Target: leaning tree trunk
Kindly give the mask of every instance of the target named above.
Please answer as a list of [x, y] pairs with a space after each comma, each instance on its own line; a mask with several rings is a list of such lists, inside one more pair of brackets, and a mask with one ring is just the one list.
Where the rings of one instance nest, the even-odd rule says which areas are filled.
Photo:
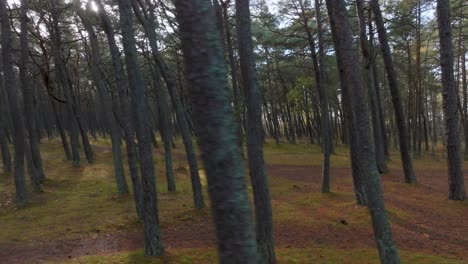
[[185, 56], [187, 76], [192, 107], [194, 123], [198, 137], [208, 181], [208, 187], [217, 237], [220, 263], [257, 263], [257, 247], [253, 232], [251, 212], [243, 170], [241, 154], [238, 144], [237, 124], [234, 119], [233, 110], [230, 104], [225, 64], [222, 52], [221, 41], [216, 23], [215, 14], [210, 0], [196, 0], [190, 1], [176, 0], [175, 4], [177, 16], [179, 23], [183, 49]]
[[371, 109], [373, 134], [375, 149], [377, 167], [380, 173], [384, 173], [388, 171], [385, 158], [383, 138], [382, 123], [380, 119], [381, 117], [379, 111], [378, 101], [377, 97], [374, 67], [374, 60], [370, 52], [369, 44], [367, 39], [366, 26], [363, 1], [361, 0], [356, 0], [356, 6], [359, 24], [359, 31], [360, 45], [364, 63], [364, 73], [366, 81]]
[[[164, 86], [161, 80], [160, 70], [157, 71], [151, 70], [152, 78], [153, 76], [154, 89], [156, 97], [158, 109], [159, 129], [164, 146], [165, 163], [168, 192], [175, 192], [176, 188], [173, 170], [172, 159], [172, 151], [171, 147], [172, 139], [171, 123], [168, 103], [166, 94], [164, 91]], [[142, 1], [132, 0], [131, 3], [134, 11], [139, 21], [143, 26], [151, 47], [151, 51], [156, 63], [158, 62], [159, 57], [155, 27], [153, 24], [155, 18], [153, 15], [150, 20], [144, 16], [140, 8], [140, 5], [144, 7], [142, 11], [146, 11], [146, 5]]]
[[390, 47], [388, 43], [386, 30], [385, 28], [383, 19], [379, 4], [379, 0], [371, 0], [371, 7], [374, 13], [380, 45], [383, 57], [389, 85], [393, 105], [398, 128], [401, 159], [402, 161], [405, 179], [406, 184], [407, 183], [413, 184], [417, 182], [413, 168], [408, 139], [408, 129], [406, 124], [406, 120], [400, 93], [398, 85], [396, 73], [391, 55]]
[[356, 153], [358, 156], [358, 161], [363, 174], [366, 179], [366, 190], [368, 202], [368, 207], [371, 215], [374, 231], [374, 235], [379, 251], [380, 259], [382, 263], [398, 263], [400, 262], [397, 250], [393, 242], [390, 224], [387, 218], [381, 186], [380, 178], [375, 161], [374, 147], [371, 138], [371, 129], [369, 123], [369, 113], [366, 102], [360, 74], [360, 70], [357, 53], [354, 49], [352, 32], [348, 20], [348, 16], [344, 0], [326, 0], [330, 20], [337, 59], [338, 64], [342, 66], [341, 82], [346, 83], [346, 88], [350, 97], [350, 103], [354, 118], [350, 121], [355, 123], [355, 127], [357, 130], [359, 148]]
[[258, 249], [258, 255], [259, 261], [266, 263], [276, 263], [274, 248], [273, 235], [272, 211], [268, 181], [263, 154], [263, 144], [264, 140], [262, 122], [262, 101], [261, 92], [258, 84], [253, 46], [250, 15], [249, 0], [236, 0], [236, 20], [240, 62], [243, 85], [245, 91], [247, 107], [247, 145], [249, 169], [251, 178], [254, 195], [256, 230]]
[[98, 6], [101, 25], [106, 35], [111, 55], [115, 81], [117, 90], [119, 106], [120, 106], [120, 122], [124, 132], [124, 137], [126, 145], [127, 154], [127, 158], [132, 184], [133, 193], [136, 206], [137, 213], [140, 219], [143, 219], [142, 207], [143, 205], [142, 186], [138, 171], [136, 145], [134, 140], [135, 132], [135, 127], [131, 115], [132, 112], [127, 94], [128, 85], [125, 81], [123, 67], [120, 58], [120, 52], [115, 40], [114, 30], [111, 22], [105, 11], [103, 4], [100, 0], [96, 0], [95, 2]]
[[65, 96], [69, 125], [68, 125], [70, 137], [70, 141], [73, 163], [74, 166], [80, 166], [79, 140], [78, 127], [77, 121], [74, 117], [74, 112], [75, 110], [73, 105], [72, 92], [70, 87], [70, 83], [66, 79], [65, 66], [63, 62], [61, 51], [61, 39], [59, 31], [58, 17], [56, 3], [57, 0], [50, 0], [52, 9], [51, 11], [53, 19], [54, 26], [50, 30], [53, 37], [54, 49], [54, 60], [57, 78], [59, 81]]
[[3, 73], [4, 82], [8, 97], [10, 112], [13, 122], [13, 134], [14, 156], [14, 176], [16, 191], [16, 203], [21, 204], [26, 203], [28, 198], [27, 195], [24, 171], [25, 149], [25, 132], [23, 116], [19, 106], [19, 100], [20, 102], [18, 91], [16, 88], [17, 84], [13, 67], [12, 50], [12, 36], [6, 1], [0, 1], [0, 12], [1, 34]]
[[447, 141], [447, 157], [449, 177], [449, 199], [454, 200], [465, 200], [467, 198], [464, 187], [464, 178], [462, 168], [462, 162], [460, 150], [459, 125], [459, 118], [457, 110], [457, 91], [455, 87], [453, 67], [454, 59], [452, 43], [451, 21], [450, 12], [450, 3], [446, 0], [437, 0], [437, 16], [439, 32], [440, 46], [440, 59], [442, 71], [443, 103]]
[[27, 162], [29, 169], [31, 181], [33, 188], [36, 192], [42, 191], [40, 183], [45, 180], [45, 174], [43, 170], [41, 157], [39, 149], [39, 142], [37, 130], [35, 114], [33, 108], [34, 100], [33, 87], [31, 81], [31, 77], [29, 74], [29, 68], [28, 61], [29, 57], [27, 33], [28, 34], [27, 0], [21, 0], [20, 17], [20, 25], [21, 29], [20, 38], [20, 46], [21, 52], [19, 68], [20, 82], [23, 93], [24, 105], [24, 112], [27, 130], [29, 136], [29, 140], [25, 138], [26, 156]]
[[122, 32], [122, 39], [127, 67], [127, 71], [131, 96], [131, 104], [134, 112], [136, 132], [138, 143], [138, 151], [140, 159], [140, 167], [143, 191], [143, 214], [145, 241], [145, 254], [151, 256], [160, 256], [163, 252], [163, 245], [160, 236], [160, 230], [159, 226], [155, 174], [151, 141], [151, 134], [148, 128], [150, 127], [149, 121], [148, 108], [145, 98], [145, 87], [143, 77], [138, 64], [138, 55], [134, 36], [133, 21], [133, 16], [130, 2], [126, 0], [118, 0], [120, 19], [120, 24]]
[[108, 91], [103, 77], [99, 68], [101, 63], [101, 52], [97, 36], [94, 31], [92, 24], [84, 10], [81, 7], [81, 0], [74, 0], [75, 9], [83, 24], [87, 32], [91, 48], [90, 60], [91, 74], [97, 89], [99, 96], [102, 100], [104, 113], [105, 122], [110, 134], [112, 147], [112, 153], [114, 170], [117, 186], [117, 191], [120, 196], [128, 194], [128, 186], [125, 177], [123, 165], [122, 161], [120, 128], [119, 127], [114, 113], [112, 104], [113, 104], [111, 96]]
[[180, 129], [186, 153], [190, 171], [194, 204], [196, 209], [200, 209], [204, 207], [204, 202], [198, 166], [196, 154], [193, 145], [186, 113], [182, 104], [176, 85], [175, 77], [170, 71], [166, 62], [159, 52], [159, 48], [157, 44], [156, 25], [155, 26], [156, 19], [154, 13], [154, 6], [151, 2], [147, 0], [148, 7], [149, 19], [142, 15], [144, 11], [136, 7], [136, 1], [138, 1], [143, 7], [142, 0], [133, 0], [132, 2], [136, 14], [141, 24], [143, 25], [152, 49], [152, 54], [158, 69], [162, 77], [165, 81], [173, 106], [175, 110], [179, 128]]

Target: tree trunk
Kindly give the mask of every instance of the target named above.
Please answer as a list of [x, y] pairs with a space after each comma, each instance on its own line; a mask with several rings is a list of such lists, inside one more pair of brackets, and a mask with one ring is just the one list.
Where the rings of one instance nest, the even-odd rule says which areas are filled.
[[66, 71], [62, 56], [61, 47], [61, 39], [59, 31], [58, 17], [56, 3], [57, 0], [50, 0], [52, 10], [51, 10], [53, 21], [54, 26], [50, 29], [53, 40], [54, 46], [53, 51], [54, 49], [54, 60], [57, 78], [61, 85], [64, 95], [66, 102], [67, 112], [69, 124], [68, 129], [69, 127], [71, 149], [73, 162], [73, 166], [79, 166], [80, 162], [78, 125], [74, 113], [75, 109], [72, 97], [73, 92], [69, 82], [66, 78], [67, 78]]
[[251, 27], [249, 0], [236, 0], [236, 23], [238, 36], [239, 54], [243, 85], [245, 91], [247, 107], [247, 145], [249, 169], [251, 178], [254, 196], [257, 241], [258, 249], [258, 258], [261, 263], [276, 263], [274, 250], [272, 212], [269, 188], [263, 155], [263, 144], [264, 140], [262, 122], [262, 101], [260, 89], [257, 82], [257, 75], [253, 47]]
[[176, 85], [175, 76], [171, 73], [167, 64], [159, 52], [155, 30], [155, 26], [154, 7], [150, 1], [147, 1], [149, 7], [149, 21], [143, 16], [137, 14], [137, 16], [144, 27], [152, 49], [152, 55], [157, 65], [161, 75], [165, 81], [173, 106], [175, 110], [179, 128], [180, 129], [186, 153], [190, 171], [194, 204], [195, 208], [200, 209], [204, 207], [204, 202], [196, 154], [193, 146], [187, 117], [179, 94]]
[[109, 129], [111, 140], [114, 171], [117, 185], [117, 191], [120, 196], [125, 195], [129, 193], [128, 186], [125, 177], [122, 160], [121, 145], [121, 137], [118, 125], [114, 113], [112, 104], [113, 104], [111, 96], [108, 91], [102, 75], [99, 68], [101, 64], [101, 52], [97, 36], [94, 31], [93, 27], [85, 11], [81, 9], [81, 0], [74, 0], [75, 9], [83, 24], [88, 34], [89, 41], [91, 46], [90, 63], [92, 76], [98, 92], [103, 104], [104, 115], [106, 126]]
[[24, 138], [26, 142], [26, 153], [30, 155], [26, 156], [30, 168], [32, 184], [35, 191], [42, 191], [41, 185], [39, 184], [45, 180], [45, 174], [42, 165], [42, 161], [40, 153], [36, 122], [35, 113], [33, 109], [34, 100], [33, 87], [31, 83], [31, 77], [29, 74], [29, 59], [27, 34], [28, 34], [27, 0], [21, 0], [20, 15], [20, 25], [21, 29], [20, 38], [20, 46], [21, 52], [19, 69], [20, 67], [20, 80], [23, 93], [25, 122], [29, 137], [28, 139]]
[[[6, 104], [6, 96], [4, 90], [3, 82], [0, 77], [0, 149], [2, 157], [3, 171], [4, 173], [8, 173], [12, 171], [13, 166], [11, 160], [11, 156], [8, 144], [7, 133], [7, 124], [8, 120], [6, 117], [8, 114], [8, 110]], [[0, 70], [3, 72], [3, 69]]]
[[381, 117], [379, 111], [374, 75], [374, 60], [371, 55], [366, 32], [366, 24], [364, 12], [364, 8], [362, 0], [356, 0], [356, 6], [360, 31], [359, 29], [360, 44], [364, 65], [364, 73], [368, 91], [372, 121], [373, 134], [375, 149], [377, 167], [380, 173], [384, 173], [388, 171], [385, 158], [383, 138], [383, 133], [381, 125], [382, 123], [380, 119]]
[[[315, 8], [317, 25], [318, 45], [318, 65], [314, 62], [315, 76], [320, 102], [321, 123], [322, 131], [322, 137], [323, 153], [324, 157], [322, 169], [322, 192], [325, 193], [330, 192], [330, 156], [333, 147], [332, 138], [332, 132], [330, 126], [329, 104], [328, 101], [327, 89], [325, 79], [325, 50], [324, 46], [323, 33], [321, 9], [321, 5], [319, 0], [315, 0]], [[314, 47], [312, 55], [316, 52]], [[312, 35], [308, 38], [312, 39]]]
[[348, 16], [344, 0], [326, 0], [327, 7], [330, 19], [338, 65], [342, 66], [341, 82], [346, 83], [346, 88], [350, 96], [351, 111], [355, 114], [352, 120], [357, 131], [359, 148], [356, 153], [360, 167], [365, 178], [366, 192], [374, 230], [374, 235], [379, 251], [380, 259], [382, 263], [398, 263], [400, 262], [397, 250], [393, 243], [392, 235], [390, 225], [387, 218], [381, 186], [380, 177], [377, 170], [375, 159], [374, 147], [370, 137], [369, 114], [364, 94], [362, 82], [360, 76], [359, 66], [357, 53], [353, 47], [353, 37], [348, 20]]
[[153, 161], [153, 157], [149, 127], [149, 122], [148, 107], [145, 100], [145, 94], [143, 77], [138, 64], [138, 57], [134, 35], [132, 10], [130, 2], [126, 0], [118, 0], [120, 19], [120, 24], [122, 32], [122, 39], [127, 67], [127, 71], [131, 96], [131, 103], [135, 119], [136, 131], [138, 142], [138, 149], [140, 160], [140, 168], [142, 181], [143, 197], [143, 214], [145, 241], [145, 254], [151, 256], [160, 256], [163, 252], [163, 245], [160, 236], [155, 175], [155, 171]]
[[462, 162], [460, 150], [459, 125], [459, 118], [457, 110], [457, 91], [455, 86], [453, 69], [454, 59], [452, 43], [451, 21], [450, 10], [450, 5], [449, 1], [443, 0], [437, 0], [437, 15], [440, 44], [440, 59], [442, 71], [443, 103], [447, 141], [447, 156], [449, 175], [449, 199], [454, 200], [465, 200], [467, 198], [464, 187], [464, 180], [462, 168]]
[[253, 230], [251, 213], [244, 175], [241, 153], [238, 145], [239, 141], [238, 129], [235, 121], [228, 91], [228, 84], [219, 33], [215, 23], [216, 19], [210, 0], [195, 0], [191, 1], [175, 0], [175, 6], [180, 28], [183, 50], [185, 55], [186, 69], [195, 127], [198, 137], [208, 181], [208, 188], [210, 196], [217, 237], [220, 263], [257, 263], [257, 248]]
[[413, 184], [417, 182], [414, 172], [411, 158], [408, 140], [408, 131], [400, 93], [398, 86], [397, 78], [388, 41], [383, 19], [378, 0], [371, 0], [371, 7], [374, 13], [380, 45], [384, 61], [385, 67], [387, 73], [388, 81], [398, 127], [401, 158], [405, 177], [405, 182], [408, 183]]
[[226, 41], [228, 54], [228, 58], [230, 69], [231, 81], [233, 96], [234, 111], [236, 120], [239, 124], [237, 133], [239, 134], [239, 149], [240, 147], [242, 157], [244, 157], [243, 143], [242, 118], [242, 111], [241, 100], [239, 92], [238, 77], [237, 68], [232, 41], [231, 29], [229, 25], [229, 20], [228, 7], [231, 0], [225, 0], [222, 5], [223, 23], [224, 29], [226, 36]]
[[6, 1], [0, 1], [0, 13], [1, 31], [3, 74], [5, 87], [7, 92], [10, 111], [11, 117], [12, 115], [13, 125], [14, 164], [14, 177], [16, 192], [16, 201], [19, 205], [26, 203], [28, 199], [24, 171], [25, 149], [25, 131], [22, 111], [20, 110], [19, 103], [20, 100], [17, 87], [17, 82], [14, 71], [12, 55], [13, 51], [12, 46], [12, 36]]
[[111, 22], [105, 11], [104, 7], [100, 0], [95, 1], [99, 8], [99, 13], [101, 25], [106, 35], [110, 51], [112, 57], [114, 76], [118, 95], [120, 110], [121, 127], [123, 127], [125, 141], [126, 143], [127, 157], [132, 183], [134, 198], [136, 205], [136, 210], [140, 219], [143, 219], [143, 198], [141, 181], [138, 172], [136, 144], [134, 140], [135, 132], [132, 110], [131, 110], [128, 98], [128, 85], [124, 79], [124, 73], [120, 58], [120, 52], [115, 40], [114, 30]]

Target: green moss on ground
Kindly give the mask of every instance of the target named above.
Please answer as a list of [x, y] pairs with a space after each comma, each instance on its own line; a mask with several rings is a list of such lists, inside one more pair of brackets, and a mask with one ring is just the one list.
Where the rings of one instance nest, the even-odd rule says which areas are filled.
[[[41, 146], [45, 169], [48, 178], [44, 185], [44, 193], [32, 194], [30, 203], [25, 208], [16, 208], [13, 202], [14, 194], [12, 175], [0, 175], [0, 221], [2, 228], [0, 235], [0, 247], [15, 244], [19, 245], [27, 241], [58, 241], [94, 237], [98, 232], [102, 235], [118, 232], [141, 233], [141, 224], [137, 221], [132, 196], [117, 197], [113, 171], [109, 139], [92, 140], [96, 156], [96, 164], [88, 165], [83, 159], [81, 168], [73, 168], [70, 162], [65, 160], [60, 141], [55, 139], [51, 141], [44, 141]], [[325, 227], [337, 232], [350, 228], [362, 230], [371, 230], [371, 221], [366, 208], [355, 205], [354, 200], [351, 177], [332, 178], [332, 187], [341, 186], [329, 194], [320, 194], [320, 183], [310, 179], [296, 180], [281, 176], [275, 171], [269, 172], [275, 226], [291, 226], [298, 230], [319, 230]], [[162, 228], [171, 228], [194, 219], [206, 219], [206, 225], [212, 224], [209, 209], [198, 211], [193, 210], [190, 180], [188, 174], [188, 165], [184, 159], [183, 146], [178, 142], [178, 148], [174, 150], [174, 164], [177, 188], [177, 193], [168, 193], [164, 170], [164, 157], [159, 154], [155, 155], [159, 200], [160, 220]], [[338, 241], [316, 243], [312, 238], [303, 245], [277, 246], [278, 263], [378, 263], [378, 258], [376, 248], [359, 248], [345, 247]], [[207, 248], [185, 248], [169, 247], [162, 258], [147, 258], [139, 251], [109, 253], [80, 257], [69, 261], [79, 263], [213, 263], [217, 260], [216, 250], [207, 246]], [[277, 146], [269, 140], [265, 147], [265, 155], [268, 165], [309, 166], [320, 169], [322, 158], [320, 147], [304, 143], [294, 145], [284, 144]], [[455, 216], [460, 212], [468, 208], [468, 203], [449, 202], [445, 199], [434, 198], [430, 192], [422, 192], [423, 185], [408, 186], [397, 182], [386, 182], [384, 191], [390, 193], [405, 188], [407, 202], [423, 208], [438, 208], [442, 213]], [[463, 263], [457, 260], [413, 251], [402, 250], [401, 254], [404, 263]], [[438, 170], [445, 169], [446, 162], [428, 154], [414, 162], [416, 170], [423, 168]], [[412, 221], [413, 211], [403, 209], [390, 203], [386, 205], [391, 222]], [[350, 168], [349, 151], [342, 146], [338, 146], [332, 160], [332, 168]], [[393, 152], [389, 165], [391, 172], [383, 177], [391, 177], [395, 169], [400, 169], [398, 153]], [[202, 183], [206, 189], [206, 177], [200, 164]], [[131, 183], [125, 161], [128, 183]], [[344, 219], [348, 223], [344, 225], [339, 221]]]

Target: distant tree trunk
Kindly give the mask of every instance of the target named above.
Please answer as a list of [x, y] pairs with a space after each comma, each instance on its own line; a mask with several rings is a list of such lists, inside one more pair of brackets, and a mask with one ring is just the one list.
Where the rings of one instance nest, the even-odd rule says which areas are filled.
[[385, 67], [387, 73], [388, 81], [398, 127], [400, 148], [401, 157], [405, 178], [405, 182], [408, 183], [413, 184], [417, 182], [414, 172], [411, 158], [408, 140], [408, 131], [400, 93], [398, 86], [397, 78], [387, 38], [387, 35], [382, 15], [379, 4], [379, 0], [371, 0], [371, 7], [374, 13], [380, 45], [384, 61]]
[[14, 156], [14, 176], [16, 191], [16, 201], [18, 204], [22, 204], [26, 203], [28, 199], [24, 171], [25, 149], [25, 131], [22, 111], [20, 110], [19, 103], [20, 100], [17, 87], [17, 83], [14, 72], [12, 55], [13, 51], [12, 46], [12, 36], [6, 1], [0, 1], [0, 12], [1, 34], [3, 73], [4, 82], [8, 97], [8, 100], [13, 123], [13, 134]]
[[70, 140], [73, 163], [73, 166], [80, 166], [79, 140], [78, 127], [77, 120], [73, 117], [75, 117], [74, 111], [76, 110], [73, 103], [72, 94], [73, 92], [70, 86], [71, 85], [67, 79], [65, 66], [63, 62], [61, 48], [61, 39], [59, 31], [58, 12], [56, 5], [56, 0], [50, 0], [52, 10], [51, 11], [52, 16], [54, 25], [50, 30], [53, 40], [54, 45], [53, 52], [55, 66], [57, 78], [63, 90], [66, 102], [69, 125]]
[[50, 103], [51, 103], [57, 128], [62, 142], [62, 146], [64, 149], [66, 160], [72, 160], [72, 156], [69, 145], [68, 144], [66, 133], [63, 127], [62, 122], [60, 119], [59, 112], [58, 114], [57, 106], [53, 98], [50, 98]]
[[437, 0], [437, 16], [439, 32], [440, 46], [440, 59], [442, 71], [443, 103], [447, 141], [447, 156], [449, 175], [449, 199], [454, 200], [466, 200], [467, 198], [464, 187], [464, 180], [462, 166], [462, 162], [460, 150], [459, 125], [459, 118], [457, 110], [457, 91], [455, 87], [453, 67], [454, 59], [452, 43], [451, 18], [450, 11], [450, 3], [446, 0]]
[[422, 150], [423, 126], [423, 113], [424, 115], [423, 102], [424, 98], [423, 97], [422, 76], [421, 69], [421, 0], [417, 0], [417, 14], [416, 37], [416, 80], [417, 86], [416, 84], [417, 89], [416, 102], [416, 127], [415, 127], [417, 138], [417, 156], [421, 158]]
[[374, 62], [370, 52], [368, 40], [367, 41], [366, 25], [363, 2], [362, 0], [356, 0], [356, 5], [359, 24], [359, 29], [360, 45], [364, 63], [364, 71], [369, 97], [372, 120], [373, 135], [374, 141], [377, 167], [380, 173], [384, 173], [388, 171], [385, 158], [383, 138], [383, 132], [382, 130], [379, 110], [374, 75]]
[[95, 2], [98, 6], [101, 25], [106, 35], [109, 48], [111, 54], [115, 81], [117, 90], [120, 109], [120, 122], [124, 132], [125, 144], [126, 142], [127, 157], [132, 184], [134, 198], [136, 205], [136, 210], [140, 219], [143, 219], [143, 202], [142, 185], [138, 171], [137, 158], [137, 153], [136, 144], [134, 139], [135, 135], [135, 125], [132, 116], [133, 116], [128, 97], [128, 83], [124, 80], [125, 76], [122, 64], [120, 58], [120, 53], [115, 38], [114, 30], [111, 22], [105, 11], [103, 4], [100, 0], [96, 0]]
[[269, 263], [276, 263], [274, 250], [272, 212], [269, 188], [263, 155], [263, 144], [264, 140], [262, 122], [262, 99], [260, 90], [258, 84], [253, 47], [251, 27], [249, 0], [236, 0], [236, 23], [238, 36], [239, 54], [243, 85], [246, 97], [247, 109], [247, 141], [248, 161], [254, 196], [257, 242], [260, 262]]
[[[4, 173], [8, 173], [12, 171], [12, 167], [11, 156], [8, 144], [7, 133], [7, 118], [5, 118], [8, 114], [7, 108], [5, 104], [5, 97], [3, 82], [0, 77], [0, 149], [2, 157], [3, 171]], [[3, 72], [3, 68], [1, 71]]]
[[97, 36], [94, 31], [93, 27], [87, 15], [83, 9], [81, 9], [81, 0], [74, 0], [75, 9], [83, 24], [87, 32], [91, 48], [90, 60], [91, 74], [97, 89], [99, 96], [102, 101], [106, 126], [109, 130], [111, 139], [114, 171], [116, 179], [118, 195], [125, 195], [129, 193], [128, 186], [125, 177], [122, 160], [121, 145], [121, 136], [117, 121], [115, 117], [112, 104], [113, 104], [111, 96], [108, 91], [102, 75], [99, 68], [101, 64], [101, 52]]
[[464, 131], [465, 151], [465, 160], [468, 160], [468, 93], [467, 78], [465, 50], [465, 46], [463, 44], [462, 61], [461, 59], [462, 69], [462, 84], [463, 100], [464, 122]]
[[229, 19], [228, 8], [231, 1], [229, 0], [224, 0], [222, 4], [223, 23], [227, 48], [229, 65], [231, 78], [233, 97], [234, 111], [236, 120], [239, 124], [237, 133], [239, 134], [239, 145], [241, 152], [242, 157], [244, 157], [243, 142], [242, 119], [242, 111], [241, 100], [239, 92], [238, 77], [237, 68], [232, 41], [232, 37], [231, 30], [229, 23]]
[[20, 38], [20, 46], [21, 52], [19, 68], [20, 72], [20, 80], [23, 93], [25, 122], [29, 137], [29, 140], [25, 138], [26, 144], [26, 156], [29, 166], [32, 167], [30, 171], [31, 173], [32, 184], [35, 191], [42, 191], [41, 185], [39, 184], [45, 180], [45, 174], [43, 170], [41, 157], [39, 147], [39, 142], [37, 130], [35, 114], [33, 108], [34, 100], [33, 87], [31, 81], [31, 77], [29, 74], [29, 58], [27, 33], [28, 34], [27, 0], [21, 0], [20, 15], [20, 25], [21, 29]]
[[[168, 191], [172, 192], [176, 191], [172, 162], [171, 150], [172, 137], [169, 107], [167, 103], [167, 97], [164, 91], [164, 86], [161, 80], [161, 70], [157, 69], [160, 72], [152, 71], [153, 80], [154, 80], [156, 98], [158, 106], [160, 130], [164, 145], [165, 151], [165, 159], [166, 175], [168, 187]], [[161, 60], [157, 43], [157, 39], [155, 23], [154, 9], [153, 4], [149, 1], [151, 12], [150, 10], [151, 19], [149, 16], [148, 12], [146, 12], [147, 8], [146, 4], [142, 1], [138, 0], [132, 0], [131, 2], [134, 11], [139, 21], [144, 26], [145, 33], [150, 43], [152, 55], [159, 68], [161, 63], [159, 60]], [[172, 84], [170, 89], [174, 89]], [[143, 7], [141, 11], [140, 6]]]
[[375, 161], [374, 147], [370, 135], [371, 129], [369, 123], [369, 113], [365, 99], [363, 86], [360, 76], [359, 66], [357, 53], [354, 49], [353, 44], [353, 37], [344, 0], [326, 0], [329, 17], [334, 17], [331, 21], [331, 25], [338, 64], [342, 66], [341, 82], [346, 83], [346, 87], [350, 95], [351, 110], [354, 114], [353, 121], [357, 130], [357, 140], [359, 147], [357, 151], [359, 165], [366, 180], [366, 190], [374, 231], [374, 235], [379, 251], [380, 259], [382, 263], [398, 263], [400, 262], [397, 250], [393, 242], [390, 224], [387, 218], [381, 186], [380, 178]]
[[180, 28], [183, 49], [185, 56], [187, 76], [190, 87], [189, 89], [195, 127], [198, 137], [207, 176], [210, 196], [217, 237], [220, 263], [257, 263], [257, 248], [253, 230], [251, 213], [244, 175], [241, 154], [238, 144], [239, 140], [233, 110], [230, 103], [225, 65], [223, 57], [219, 32], [216, 26], [214, 11], [210, 0], [195, 0], [191, 1], [175, 0], [175, 6]]
[[143, 214], [145, 241], [145, 254], [151, 256], [160, 256], [163, 252], [163, 245], [160, 236], [155, 176], [151, 143], [150, 132], [148, 129], [149, 123], [148, 107], [145, 100], [144, 82], [143, 77], [138, 64], [138, 57], [134, 35], [132, 10], [130, 2], [126, 0], [118, 0], [120, 19], [120, 24], [122, 32], [122, 39], [127, 67], [127, 71], [131, 96], [131, 101], [134, 112], [137, 140], [138, 138], [138, 148], [140, 160], [140, 167], [143, 191]]
[[[462, 108], [462, 112], [461, 112], [463, 120], [464, 130], [464, 142], [465, 146], [464, 151], [464, 160], [468, 160], [468, 91], [467, 82], [466, 59], [466, 51], [465, 42], [463, 38], [463, 25], [464, 19], [460, 17], [459, 28], [459, 36], [458, 34], [459, 42], [460, 51], [459, 49], [459, 55], [461, 59], [461, 86], [462, 84], [461, 92], [463, 97]], [[462, 15], [464, 11], [463, 1], [460, 1], [460, 5], [459, 7], [460, 15]]]
[[[330, 191], [330, 155], [333, 148], [332, 135], [332, 131], [330, 127], [330, 122], [329, 107], [325, 75], [325, 52], [323, 35], [323, 31], [321, 9], [321, 5], [319, 0], [315, 0], [315, 7], [317, 27], [318, 43], [318, 62], [319, 64], [316, 70], [316, 78], [318, 93], [319, 93], [321, 114], [322, 140], [324, 159], [322, 169], [322, 192], [326, 193]], [[314, 62], [314, 69], [316, 66]]]
[[196, 209], [200, 209], [204, 207], [204, 202], [196, 154], [193, 145], [186, 113], [183, 106], [180, 96], [177, 89], [174, 75], [170, 72], [167, 64], [159, 52], [155, 30], [155, 23], [154, 6], [150, 1], [146, 1], [148, 5], [149, 20], [144, 16], [136, 12], [137, 16], [142, 24], [145, 28], [152, 50], [152, 54], [162, 77], [165, 81], [173, 105], [175, 110], [179, 128], [180, 129], [185, 148], [190, 171], [194, 204]]

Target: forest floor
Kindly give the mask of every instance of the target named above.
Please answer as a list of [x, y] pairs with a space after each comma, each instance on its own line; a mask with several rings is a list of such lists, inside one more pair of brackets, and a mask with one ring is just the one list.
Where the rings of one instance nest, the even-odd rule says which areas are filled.
[[[70, 162], [65, 161], [59, 140], [44, 141], [41, 146], [47, 178], [43, 193], [31, 195], [29, 205], [18, 209], [14, 203], [14, 187], [11, 175], [0, 175], [0, 263], [216, 263], [215, 235], [209, 209], [198, 211], [193, 209], [190, 183], [182, 145], [178, 144], [173, 155], [177, 184], [177, 193], [167, 193], [161, 150], [155, 150], [161, 229], [166, 252], [162, 258], [148, 258], [143, 256], [143, 237], [141, 224], [137, 221], [131, 196], [120, 198], [116, 196], [109, 142], [103, 139], [92, 141], [96, 156], [96, 164], [84, 164], [78, 168], [73, 168]], [[332, 194], [320, 194], [321, 174], [321, 155], [319, 147], [306, 144], [276, 146], [272, 143], [266, 143], [265, 152], [273, 206], [276, 252], [279, 263], [378, 263], [378, 256], [367, 209], [356, 205], [354, 200], [348, 150], [340, 147], [335, 150], [337, 154], [332, 157]], [[419, 184], [410, 186], [404, 183], [398, 153], [393, 153], [389, 164], [390, 172], [382, 176], [385, 199], [396, 243], [404, 263], [468, 263], [468, 202], [455, 202], [447, 200], [447, 177], [446, 162], [441, 156], [442, 150], [438, 150], [438, 154], [426, 154], [414, 162]], [[206, 189], [206, 180], [201, 170], [203, 184]], [[468, 182], [468, 170], [464, 177]]]

